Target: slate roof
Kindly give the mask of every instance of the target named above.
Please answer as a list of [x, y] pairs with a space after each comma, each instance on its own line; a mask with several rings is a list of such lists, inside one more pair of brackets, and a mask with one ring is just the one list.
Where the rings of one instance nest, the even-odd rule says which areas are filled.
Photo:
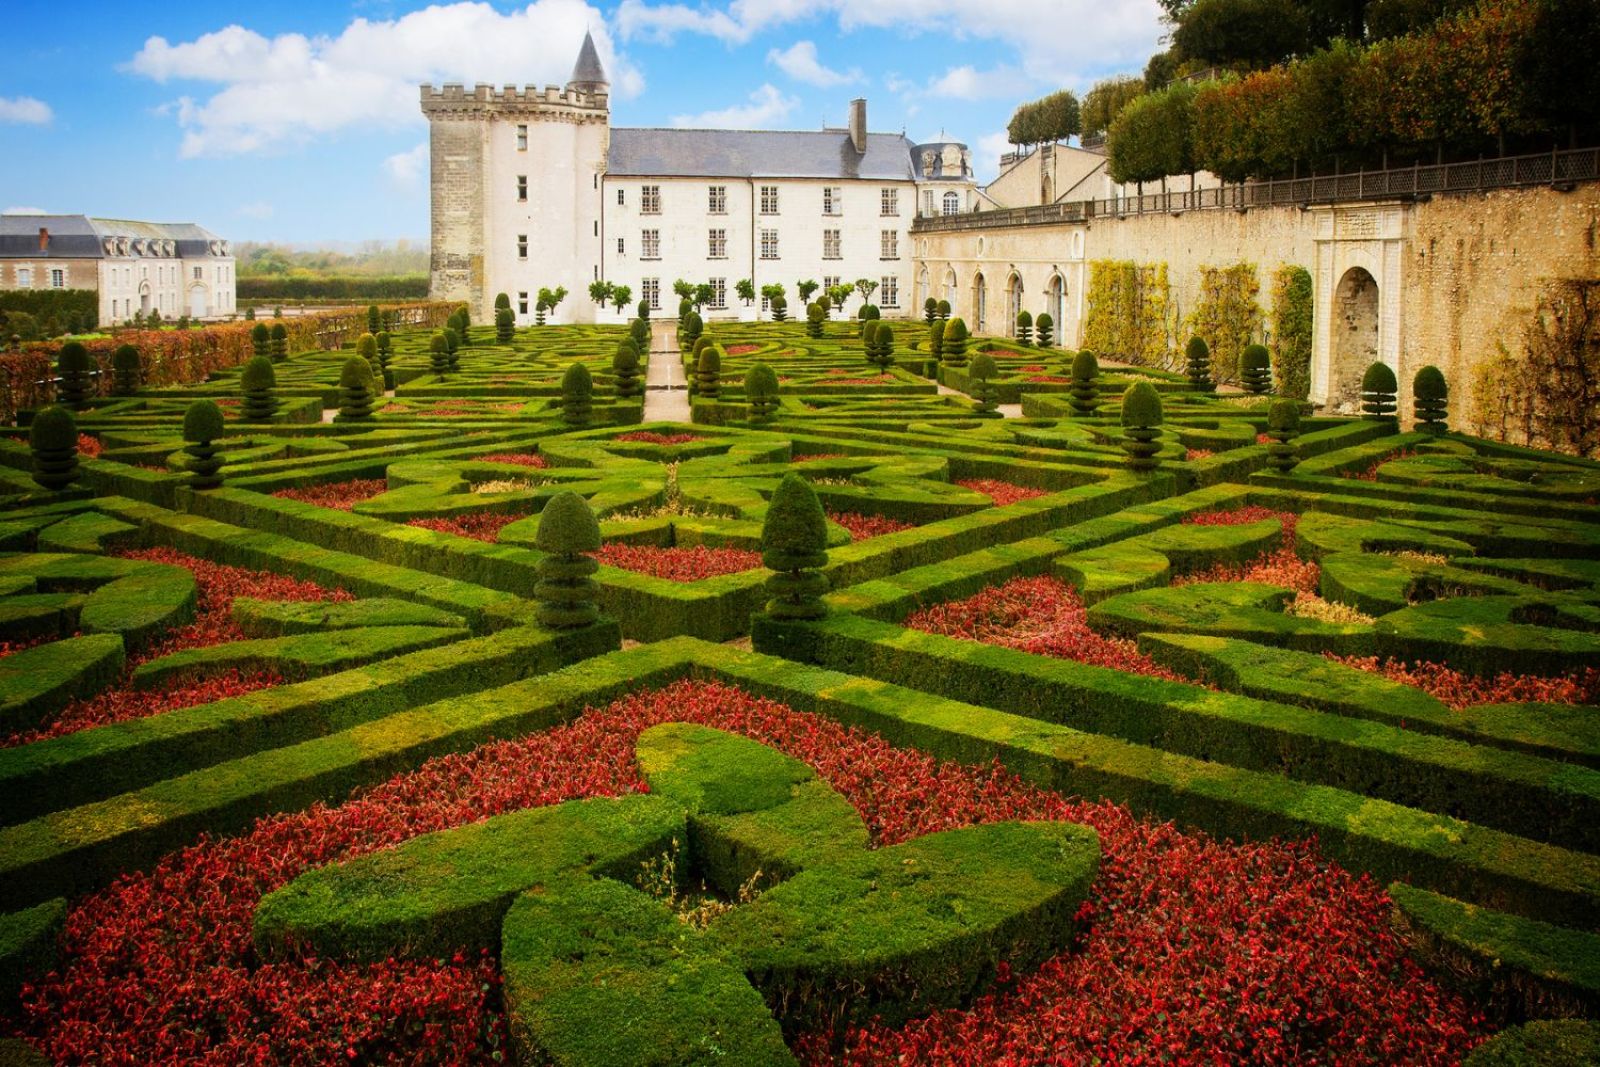
[[608, 85], [607, 76], [590, 33], [586, 32], [569, 84]]
[[918, 178], [917, 165], [909, 140], [901, 134], [868, 134], [866, 153], [857, 154], [846, 130], [768, 131], [655, 128], [613, 128], [611, 134], [607, 173], [614, 177], [825, 178], [910, 181]]
[[[50, 259], [55, 258], [107, 258], [102, 240], [109, 237], [174, 241], [176, 258], [208, 256], [211, 243], [222, 239], [194, 223], [164, 223], [96, 218], [80, 215], [0, 215], [0, 258]], [[38, 236], [40, 228], [48, 229], [50, 239], [46, 250], [40, 251]]]

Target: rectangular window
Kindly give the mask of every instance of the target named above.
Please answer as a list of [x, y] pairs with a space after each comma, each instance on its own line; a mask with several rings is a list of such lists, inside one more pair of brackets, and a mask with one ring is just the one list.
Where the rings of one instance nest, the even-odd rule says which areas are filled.
[[760, 234], [760, 259], [765, 260], [775, 260], [779, 258], [779, 252], [778, 231], [774, 229], [761, 229]]
[[713, 185], [708, 188], [708, 213], [713, 214], [725, 214], [727, 210], [727, 191], [725, 185]]
[[661, 210], [660, 185], [643, 185], [641, 189], [641, 212], [645, 214], [659, 214]]
[[31, 268], [17, 268], [17, 283], [19, 288], [31, 288], [32, 284], [32, 272]]
[[711, 229], [708, 233], [708, 258], [714, 260], [727, 258], [726, 229]]
[[616, 250], [619, 257], [625, 255], [625, 239], [619, 236], [616, 240]]
[[625, 206], [625, 190], [620, 187], [616, 191], [617, 195], [616, 200], [618, 206]]
[[932, 190], [924, 190], [923, 195], [923, 208], [922, 213], [925, 217], [934, 215], [934, 194]]
[[822, 210], [824, 215], [833, 216], [842, 214], [842, 187], [823, 187], [823, 205]]
[[525, 124], [519, 124], [516, 128], [516, 146], [518, 151], [526, 151], [528, 146], [528, 126]]
[[660, 260], [660, 243], [659, 230], [655, 229], [641, 230], [640, 258], [646, 260]]
[[898, 248], [898, 230], [882, 230], [880, 234], [880, 258], [884, 260], [895, 260], [899, 259]]
[[648, 302], [648, 307], [652, 310], [660, 310], [660, 278], [642, 278], [641, 287], [641, 298]]
[[836, 260], [842, 258], [841, 245], [841, 229], [824, 229], [823, 234], [822, 258], [826, 260]]
[[517, 237], [517, 251], [519, 260], [526, 260], [528, 257], [528, 238], [526, 234], [519, 234]]
[[877, 295], [881, 307], [890, 308], [898, 307], [898, 276], [883, 276], [880, 281], [880, 286]]
[[54, 268], [50, 270], [50, 279], [51, 287], [58, 289], [65, 288], [66, 283], [65, 270], [58, 268]]
[[828, 276], [824, 275], [822, 282], [822, 290], [824, 293], [840, 284], [840, 278], [837, 276]]
[[779, 188], [774, 185], [764, 185], [760, 187], [759, 200], [759, 209], [761, 215], [773, 215], [779, 213]]
[[527, 291], [519, 291], [518, 296], [518, 302], [519, 314], [524, 315], [528, 314], [529, 299], [529, 295]]
[[[193, 280], [201, 280], [203, 268], [198, 266], [193, 268]], [[125, 283], [131, 280], [126, 276], [128, 272], [125, 272]]]
[[528, 198], [528, 181], [526, 175], [518, 175], [516, 180], [517, 194], [517, 200], [520, 202], [526, 202]]
[[722, 309], [726, 308], [727, 291], [726, 278], [710, 278], [710, 284], [712, 288], [712, 299], [709, 306], [714, 309]]
[[883, 188], [880, 192], [881, 216], [899, 216], [898, 188]]

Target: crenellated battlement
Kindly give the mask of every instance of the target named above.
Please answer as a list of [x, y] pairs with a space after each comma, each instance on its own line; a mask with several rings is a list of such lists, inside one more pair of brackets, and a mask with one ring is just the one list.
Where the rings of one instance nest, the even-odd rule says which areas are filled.
[[438, 88], [426, 83], [420, 87], [420, 104], [424, 115], [513, 114], [540, 114], [584, 112], [599, 116], [608, 113], [608, 94], [604, 92], [587, 92], [571, 88], [506, 85], [502, 88], [484, 84], [473, 85], [470, 90], [461, 84], [446, 84]]

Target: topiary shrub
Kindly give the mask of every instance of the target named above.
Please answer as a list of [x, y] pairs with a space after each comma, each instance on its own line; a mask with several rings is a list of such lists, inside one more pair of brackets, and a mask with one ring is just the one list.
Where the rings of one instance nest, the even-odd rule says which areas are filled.
[[505, 292], [501, 292], [496, 295], [494, 302], [494, 307], [496, 311], [503, 310], [510, 310], [512, 305], [509, 294]]
[[275, 323], [271, 328], [271, 357], [274, 362], [280, 362], [288, 357], [288, 332], [286, 326], [281, 323]]
[[508, 307], [495, 310], [496, 344], [510, 344], [514, 338], [515, 316], [511, 309]]
[[[225, 435], [225, 421], [220, 407], [212, 400], [200, 399], [192, 402], [187, 408], [183, 424], [183, 438], [187, 443], [184, 450], [189, 457], [187, 466], [190, 472], [189, 485], [192, 489], [205, 490], [221, 487], [223, 479], [220, 473], [224, 460], [215, 443]], [[362, 366], [366, 365], [358, 360], [352, 360]]]
[[830, 318], [833, 307], [833, 299], [826, 293], [818, 297], [817, 306], [821, 309], [823, 317], [825, 320]]
[[1163, 420], [1162, 403], [1158, 392], [1150, 382], [1140, 381], [1129, 385], [1122, 398], [1121, 423], [1124, 431], [1122, 444], [1127, 455], [1126, 466], [1137, 472], [1149, 472], [1157, 469], [1159, 446], [1155, 441], [1161, 435], [1160, 426]]
[[819, 339], [823, 337], [823, 323], [826, 318], [824, 311], [819, 303], [813, 302], [807, 305], [807, 312], [806, 333], [808, 338]]
[[1249, 344], [1243, 350], [1240, 358], [1241, 384], [1245, 392], [1254, 395], [1263, 395], [1271, 390], [1270, 351], [1262, 344]]
[[943, 319], [936, 319], [928, 326], [928, 352], [931, 359], [937, 362], [942, 361], [944, 332], [946, 325]]
[[867, 347], [868, 359], [876, 366], [880, 373], [888, 373], [895, 362], [895, 342], [893, 329], [889, 324], [873, 320], [876, 326], [870, 343]]
[[256, 313], [255, 308], [252, 306], [247, 308], [244, 315], [244, 319], [253, 323], [256, 319]]
[[925, 299], [923, 307], [925, 323], [930, 326], [935, 322], [938, 317], [938, 303], [936, 299], [930, 296]]
[[641, 318], [636, 318], [630, 321], [629, 330], [629, 336], [634, 343], [636, 350], [642, 357], [649, 352], [651, 344], [651, 328], [648, 320]]
[[361, 421], [369, 419], [372, 415], [376, 384], [369, 363], [358, 355], [348, 358], [342, 366], [339, 383], [340, 388], [338, 421]]
[[257, 356], [247, 361], [241, 373], [242, 401], [240, 418], [244, 421], [255, 422], [269, 422], [280, 406], [275, 396], [275, 373], [270, 358]]
[[750, 421], [761, 422], [769, 421], [779, 407], [779, 382], [776, 373], [766, 363], [756, 363], [747, 370], [744, 380], [744, 388], [749, 408]]
[[684, 349], [692, 349], [695, 342], [701, 337], [704, 327], [702, 316], [697, 312], [691, 310], [684, 318], [680, 334], [680, 343]]
[[766, 588], [771, 598], [766, 605], [766, 613], [776, 619], [816, 619], [825, 616], [827, 609], [821, 598], [830, 584], [820, 569], [827, 564], [827, 520], [813, 487], [796, 473], [785, 474], [771, 498], [763, 526], [761, 546], [764, 565], [775, 572], [767, 581]]
[[787, 321], [787, 298], [782, 294], [776, 294], [770, 298], [769, 303], [773, 321], [781, 323]]
[[1600, 1061], [1600, 1022], [1580, 1019], [1553, 1019], [1533, 1021], [1506, 1029], [1474, 1049], [1463, 1062], [1463, 1067], [1591, 1067]]
[[33, 480], [45, 490], [55, 492], [64, 489], [79, 477], [78, 450], [78, 430], [72, 413], [65, 407], [54, 405], [37, 412], [29, 428], [29, 444], [32, 455]]
[[584, 363], [568, 364], [561, 381], [563, 422], [570, 427], [585, 427], [591, 424], [592, 418], [593, 384], [592, 377]]
[[1212, 392], [1216, 389], [1211, 375], [1209, 346], [1203, 338], [1193, 335], [1186, 346], [1186, 373], [1191, 389], [1197, 392]]
[[57, 370], [59, 381], [57, 392], [58, 402], [76, 411], [85, 409], [94, 390], [92, 374], [95, 368], [95, 364], [86, 347], [78, 341], [69, 341], [62, 345], [58, 355]]
[[469, 326], [470, 322], [467, 310], [463, 307], [452, 314], [447, 321], [447, 327], [455, 332], [460, 346], [464, 347], [470, 344]]
[[724, 353], [721, 347], [713, 343], [702, 348], [695, 363], [695, 376], [697, 395], [713, 400], [717, 399], [719, 391], [721, 364]]
[[367, 323], [367, 333], [375, 335], [381, 330], [382, 323], [380, 311], [377, 305], [373, 304], [368, 306], [366, 313]]
[[1099, 400], [1099, 369], [1097, 359], [1092, 351], [1086, 349], [1077, 353], [1073, 361], [1071, 371], [1072, 383], [1069, 402], [1075, 416], [1085, 417], [1095, 415]]
[[951, 316], [952, 307], [949, 301], [941, 299], [937, 304], [938, 316], [941, 320], [948, 320]]
[[1020, 310], [1016, 319], [1016, 338], [1020, 344], [1032, 346], [1033, 341], [1033, 316], [1025, 310]]
[[648, 299], [641, 299], [638, 303], [636, 309], [636, 318], [643, 321], [648, 322], [650, 315], [650, 305]]
[[139, 351], [132, 344], [122, 344], [115, 349], [112, 355], [112, 367], [113, 377], [112, 394], [119, 396], [130, 396], [136, 394], [141, 384], [142, 369]]
[[1300, 434], [1300, 411], [1298, 401], [1286, 398], [1280, 398], [1273, 401], [1268, 412], [1268, 435], [1271, 439], [1267, 447], [1270, 466], [1281, 473], [1287, 473], [1295, 467], [1298, 461], [1297, 448], [1293, 442]]
[[447, 326], [443, 331], [446, 341], [449, 371], [454, 372], [459, 370], [459, 349], [461, 345], [461, 336], [453, 327]]
[[1397, 410], [1396, 398], [1398, 390], [1397, 379], [1392, 369], [1382, 362], [1373, 362], [1362, 376], [1361, 388], [1363, 417], [1369, 420], [1379, 420], [1392, 418]]
[[257, 323], [251, 330], [251, 339], [254, 355], [263, 356], [270, 358], [272, 353], [269, 326], [264, 323]]
[[601, 548], [600, 529], [594, 513], [585, 499], [575, 492], [568, 490], [551, 497], [541, 513], [534, 545], [546, 555], [538, 563], [538, 581], [533, 592], [538, 603], [537, 618], [540, 625], [555, 629], [573, 629], [594, 624], [600, 617], [597, 603], [599, 587], [592, 577], [599, 565], [589, 554]]
[[956, 317], [948, 320], [945, 324], [943, 339], [942, 360], [948, 366], [959, 368], [967, 364], [967, 344], [969, 335], [963, 319]]
[[643, 393], [640, 378], [640, 360], [638, 348], [631, 337], [619, 342], [612, 361], [612, 369], [616, 379], [616, 393], [622, 397], [632, 397]]
[[447, 339], [443, 331], [438, 331], [432, 337], [430, 343], [430, 364], [432, 372], [437, 376], [442, 377], [446, 375], [450, 369], [450, 354]]
[[376, 337], [371, 333], [363, 333], [358, 340], [356, 350], [357, 354], [367, 361], [375, 379], [381, 379], [383, 366], [379, 358]]
[[1413, 381], [1413, 400], [1417, 428], [1426, 432], [1441, 433], [1447, 429], [1448, 407], [1448, 385], [1442, 372], [1434, 365], [1426, 365], [1418, 370]]
[[996, 376], [998, 368], [992, 356], [987, 353], [979, 353], [972, 359], [968, 372], [969, 379], [972, 383], [977, 415], [994, 418], [999, 416], [995, 399], [996, 391], [991, 380]]
[[1054, 337], [1054, 320], [1048, 313], [1041, 313], [1035, 320], [1036, 343], [1039, 348], [1052, 348]]

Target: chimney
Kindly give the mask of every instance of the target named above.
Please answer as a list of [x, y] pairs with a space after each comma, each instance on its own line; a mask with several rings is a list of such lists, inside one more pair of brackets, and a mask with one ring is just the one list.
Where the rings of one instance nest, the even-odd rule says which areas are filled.
[[38, 232], [39, 240], [39, 251], [44, 252], [48, 250], [50, 238], [49, 232], [46, 227], [40, 227]]
[[849, 133], [854, 148], [858, 155], [864, 154], [867, 146], [866, 102], [864, 98], [857, 98], [850, 103]]

